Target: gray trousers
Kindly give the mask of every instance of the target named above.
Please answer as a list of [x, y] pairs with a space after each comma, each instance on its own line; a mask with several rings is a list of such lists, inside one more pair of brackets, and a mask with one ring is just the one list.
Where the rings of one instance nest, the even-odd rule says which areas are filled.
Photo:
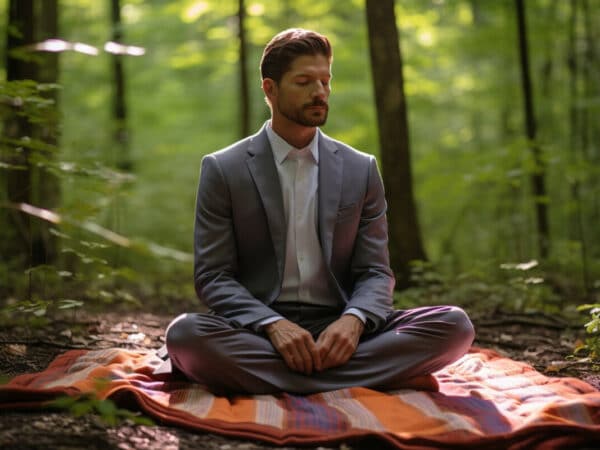
[[[195, 313], [184, 314], [175, 319], [167, 328], [166, 345], [171, 364], [191, 380], [204, 384], [212, 391], [222, 393], [266, 394], [280, 392], [307, 394], [357, 386], [385, 390], [397, 388], [404, 380], [432, 373], [457, 360], [467, 352], [474, 338], [473, 326], [463, 309], [451, 306], [437, 306], [394, 311], [389, 317], [384, 328], [378, 332], [363, 335], [353, 356], [345, 365], [307, 375], [290, 370], [266, 335], [232, 325], [229, 321], [216, 315]], [[278, 312], [309, 331], [315, 339], [328, 325], [340, 316], [340, 310], [295, 304], [278, 307]]]

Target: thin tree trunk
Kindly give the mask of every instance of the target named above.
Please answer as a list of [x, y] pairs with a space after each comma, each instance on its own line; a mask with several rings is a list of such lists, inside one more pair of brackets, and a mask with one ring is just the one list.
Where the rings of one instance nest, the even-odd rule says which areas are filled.
[[239, 0], [238, 7], [238, 27], [239, 49], [239, 62], [240, 86], [240, 114], [241, 122], [240, 133], [241, 137], [249, 136], [250, 132], [250, 99], [247, 63], [247, 43], [245, 29], [245, 19], [246, 13], [244, 0]]
[[516, 7], [518, 26], [519, 49], [525, 120], [525, 129], [535, 167], [531, 177], [531, 181], [534, 200], [538, 241], [538, 253], [543, 260], [548, 257], [550, 245], [550, 239], [548, 219], [547, 194], [545, 183], [545, 164], [542, 157], [541, 150], [536, 140], [536, 124], [533, 100], [533, 89], [530, 76], [527, 33], [525, 10], [523, 0], [516, 0]]
[[[115, 158], [116, 166], [120, 169], [126, 171], [131, 171], [133, 167], [133, 163], [131, 158], [129, 144], [129, 135], [127, 123], [126, 91], [125, 74], [123, 64], [123, 56], [118, 54], [112, 54], [112, 61], [113, 83], [114, 88], [113, 99], [113, 119], [115, 148], [117, 153]], [[120, 0], [111, 0], [111, 10], [112, 40], [118, 43], [122, 43], [123, 39], [123, 33], [121, 17], [121, 9]]]
[[410, 262], [417, 260], [427, 260], [422, 242], [412, 184], [408, 123], [400, 47], [393, 0], [366, 0], [366, 8], [372, 73], [374, 85], [378, 122], [382, 169], [389, 209], [388, 208], [391, 265], [398, 279], [398, 288], [406, 287], [410, 281]]
[[[37, 177], [37, 185], [34, 192], [33, 203], [47, 209], [53, 210], [59, 206], [61, 193], [60, 180], [56, 174], [44, 167], [40, 167], [35, 170]], [[35, 222], [38, 231], [33, 233], [33, 265], [48, 263], [56, 260], [58, 256], [58, 241], [56, 235], [51, 233], [49, 223], [39, 220]], [[36, 41], [42, 41], [47, 39], [58, 38], [58, 0], [45, 0], [41, 2], [37, 2], [38, 8], [37, 14], [38, 20]], [[44, 123], [37, 127], [38, 139], [55, 147], [58, 145], [59, 134], [58, 123], [58, 90], [52, 89], [45, 92], [44, 95], [52, 100], [56, 106], [55, 114]], [[58, 53], [50, 52], [45, 52], [40, 55], [40, 61], [37, 80], [41, 83], [56, 84], [59, 78], [59, 58]], [[48, 157], [53, 158], [49, 153]]]
[[[586, 156], [583, 149], [581, 128], [585, 127], [577, 104], [579, 96], [578, 89], [578, 81], [580, 76], [577, 47], [577, 34], [578, 12], [577, 4], [574, 0], [571, 4], [571, 12], [569, 24], [569, 45], [568, 49], [569, 93], [570, 100], [569, 115], [570, 130], [569, 135], [569, 158], [572, 165], [579, 166], [578, 162]], [[585, 291], [588, 292], [591, 284], [588, 265], [587, 244], [585, 236], [583, 212], [584, 204], [581, 193], [581, 183], [578, 176], [569, 183], [569, 201], [575, 205], [574, 211], [569, 208], [567, 220], [568, 224], [569, 238], [578, 240], [580, 244], [580, 255], [582, 267], [582, 283]]]
[[[569, 91], [569, 138], [568, 159], [573, 166], [579, 160], [581, 156], [580, 152], [581, 146], [579, 129], [581, 120], [580, 119], [579, 109], [577, 108], [579, 71], [577, 48], [577, 34], [578, 8], [576, 2], [574, 1], [570, 3], [569, 34], [567, 54], [567, 65], [569, 77], [568, 85]], [[569, 209], [568, 222], [568, 238], [580, 240], [578, 229], [578, 213]], [[570, 181], [569, 201], [578, 205], [580, 204], [579, 193], [579, 182], [576, 178], [575, 180]]]

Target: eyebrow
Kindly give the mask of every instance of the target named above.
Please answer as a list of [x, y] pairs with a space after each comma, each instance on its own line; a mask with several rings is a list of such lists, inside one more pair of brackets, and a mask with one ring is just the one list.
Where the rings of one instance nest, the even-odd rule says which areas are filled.
[[[302, 73], [294, 74], [293, 76], [294, 78], [303, 77], [321, 77], [325, 74], [316, 74], [301, 72]], [[332, 76], [331, 72], [328, 72], [325, 76], [329, 78], [332, 78], [333, 74]]]

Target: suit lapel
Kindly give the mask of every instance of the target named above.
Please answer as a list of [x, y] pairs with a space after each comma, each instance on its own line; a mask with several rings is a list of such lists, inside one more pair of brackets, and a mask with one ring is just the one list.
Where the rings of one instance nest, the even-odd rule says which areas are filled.
[[319, 132], [319, 235], [325, 261], [329, 265], [331, 261], [332, 253], [333, 234], [341, 195], [343, 168], [343, 159], [338, 153], [338, 149], [334, 142], [326, 136]]
[[282, 193], [276, 166], [266, 132], [265, 125], [260, 132], [253, 136], [247, 151], [249, 156], [246, 162], [252, 177], [260, 195], [267, 218], [277, 260], [277, 266], [279, 270], [280, 279], [283, 279], [283, 275], [285, 256], [286, 231], [285, 226], [286, 222], [284, 212]]

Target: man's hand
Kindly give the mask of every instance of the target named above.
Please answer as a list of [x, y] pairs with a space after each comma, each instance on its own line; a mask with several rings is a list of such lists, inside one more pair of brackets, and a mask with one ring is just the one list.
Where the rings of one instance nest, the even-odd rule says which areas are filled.
[[282, 319], [265, 326], [265, 330], [274, 347], [282, 356], [289, 368], [295, 371], [310, 375], [314, 370], [321, 371], [322, 367], [321, 361], [317, 347], [311, 335], [308, 331], [288, 320]]
[[354, 353], [361, 335], [364, 329], [364, 325], [359, 318], [351, 314], [344, 314], [337, 320], [329, 325], [319, 336], [316, 345], [320, 355], [322, 370], [342, 365], [347, 362]]

